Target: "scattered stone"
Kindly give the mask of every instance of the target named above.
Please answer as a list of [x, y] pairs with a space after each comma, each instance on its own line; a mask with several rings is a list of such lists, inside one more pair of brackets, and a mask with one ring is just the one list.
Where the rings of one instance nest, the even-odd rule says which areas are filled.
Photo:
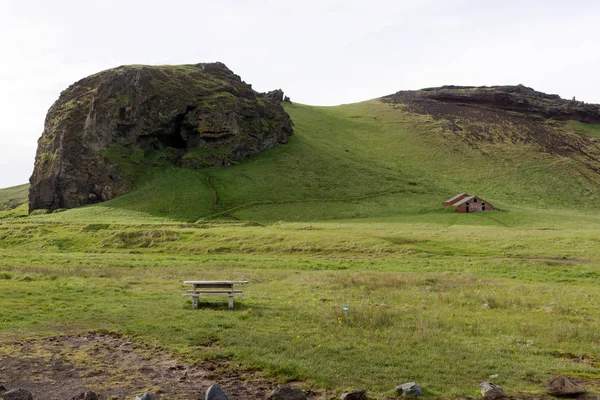
[[226, 394], [224, 392], [219, 384], [214, 384], [209, 387], [207, 391], [206, 390], [205, 400], [227, 400], [228, 398]]
[[493, 374], [489, 376], [489, 379], [497, 379], [499, 378], [499, 374]]
[[410, 383], [405, 383], [400, 385], [396, 387], [396, 391], [399, 395], [418, 396], [422, 395], [423, 392], [422, 387], [414, 382], [408, 382]]
[[582, 386], [572, 381], [568, 378], [564, 376], [556, 376], [551, 378], [548, 382], [547, 387], [547, 393], [551, 395], [558, 396], [576, 396], [585, 393], [586, 389]]
[[366, 390], [353, 390], [349, 392], [344, 392], [341, 397], [341, 400], [367, 400], [366, 394]]
[[70, 400], [98, 400], [98, 394], [93, 391], [89, 390], [84, 392], [83, 392], [70, 398]]
[[18, 388], [4, 392], [2, 395], [2, 399], [5, 400], [33, 400], [33, 395], [28, 391], [24, 389]]
[[149, 393], [145, 393], [140, 396], [138, 396], [137, 395], [136, 400], [157, 400], [155, 396]]
[[491, 306], [487, 303], [483, 303], [482, 306], [482, 308], [487, 309], [491, 308], [489, 307]]
[[481, 392], [484, 398], [489, 400], [502, 398], [505, 397], [504, 389], [500, 386], [490, 382], [484, 382], [480, 384], [482, 388]]
[[306, 394], [302, 390], [288, 386], [283, 386], [275, 389], [271, 392], [268, 398], [270, 400], [307, 400]]

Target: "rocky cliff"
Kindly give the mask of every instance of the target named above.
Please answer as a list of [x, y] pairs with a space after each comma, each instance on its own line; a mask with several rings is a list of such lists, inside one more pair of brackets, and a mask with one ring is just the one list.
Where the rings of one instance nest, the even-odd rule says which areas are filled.
[[109, 200], [128, 191], [135, 171], [148, 166], [174, 165], [185, 168], [199, 168], [218, 165], [229, 165], [285, 142], [292, 133], [292, 122], [275, 97], [256, 92], [222, 63], [207, 63], [192, 65], [170, 66], [123, 66], [98, 73], [78, 81], [62, 92], [47, 114], [43, 133], [39, 141], [29, 197], [29, 210], [68, 208]]

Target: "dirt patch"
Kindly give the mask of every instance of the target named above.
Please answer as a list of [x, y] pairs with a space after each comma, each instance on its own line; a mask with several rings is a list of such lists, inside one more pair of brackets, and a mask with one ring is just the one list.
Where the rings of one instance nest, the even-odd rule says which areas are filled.
[[[586, 354], [580, 355], [576, 355], [569, 352], [557, 351], [552, 353], [554, 357], [568, 359], [574, 362], [592, 366], [593, 367], [598, 367], [599, 363], [593, 355]], [[585, 381], [581, 381], [580, 383], [585, 383]]]
[[[207, 361], [193, 365], [184, 364], [160, 348], [139, 343], [112, 333], [94, 332], [86, 334], [63, 336], [46, 339], [10, 342], [0, 345], [0, 383], [9, 388], [21, 387], [32, 392], [36, 400], [67, 399], [87, 389], [96, 391], [102, 400], [133, 399], [144, 392], [151, 392], [163, 399], [204, 399], [205, 390], [213, 383], [219, 383], [231, 399], [263, 399], [276, 385], [258, 372], [237, 370], [227, 361]], [[316, 394], [313, 399], [320, 398]]]

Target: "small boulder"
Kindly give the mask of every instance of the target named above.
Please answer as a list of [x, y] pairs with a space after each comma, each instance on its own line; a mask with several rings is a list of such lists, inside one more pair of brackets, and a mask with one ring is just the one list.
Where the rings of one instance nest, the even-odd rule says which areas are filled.
[[547, 393], [551, 395], [558, 396], [576, 396], [585, 393], [586, 389], [582, 386], [572, 381], [568, 378], [564, 376], [556, 376], [551, 378], [548, 382], [547, 387]]
[[138, 396], [137, 395], [136, 400], [157, 400], [155, 396], [149, 393], [145, 393], [140, 396]]
[[307, 400], [307, 396], [302, 390], [288, 386], [283, 386], [275, 389], [271, 392], [268, 398], [270, 400]]
[[205, 397], [205, 400], [227, 400], [228, 398], [227, 396], [219, 384], [213, 384], [207, 389]]
[[5, 400], [33, 400], [33, 396], [32, 393], [24, 389], [18, 388], [4, 392], [2, 395], [2, 399]]
[[344, 392], [341, 397], [341, 400], [367, 400], [366, 391], [367, 390], [353, 390], [349, 392]]
[[408, 382], [410, 383], [405, 383], [400, 385], [396, 387], [396, 391], [399, 395], [418, 396], [422, 395], [423, 392], [422, 387], [414, 382]]
[[497, 399], [505, 397], [504, 389], [500, 386], [490, 382], [484, 382], [479, 385], [482, 387], [481, 394], [483, 395], [484, 399], [488, 400]]
[[70, 398], [70, 400], [98, 400], [98, 394], [93, 391], [89, 390], [84, 392], [83, 392]]

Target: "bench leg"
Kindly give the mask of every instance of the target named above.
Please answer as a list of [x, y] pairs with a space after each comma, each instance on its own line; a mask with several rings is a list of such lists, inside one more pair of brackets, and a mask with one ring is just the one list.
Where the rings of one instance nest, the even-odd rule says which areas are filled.
[[194, 296], [192, 298], [192, 308], [194, 309], [198, 309], [198, 304], [199, 298]]
[[235, 296], [232, 295], [228, 296], [228, 307], [229, 309], [233, 309], [234, 305], [234, 297]]

